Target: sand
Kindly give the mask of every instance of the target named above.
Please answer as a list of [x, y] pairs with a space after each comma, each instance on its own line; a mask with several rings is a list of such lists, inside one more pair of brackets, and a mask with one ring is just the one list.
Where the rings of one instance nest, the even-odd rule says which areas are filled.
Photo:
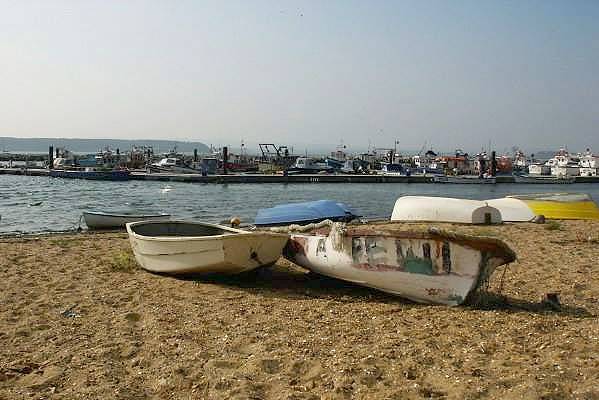
[[[272, 269], [226, 278], [171, 278], [143, 272], [134, 263], [125, 233], [61, 235], [0, 240], [0, 399], [223, 399], [430, 399], [512, 399], [599, 399], [599, 222], [563, 221], [553, 225], [508, 224], [499, 227], [467, 228], [472, 231], [504, 238], [516, 250], [520, 260], [496, 272], [489, 288], [477, 304], [455, 307], [421, 305], [373, 290], [314, 275], [281, 259]], [[541, 301], [546, 293], [559, 293], [561, 308]]]

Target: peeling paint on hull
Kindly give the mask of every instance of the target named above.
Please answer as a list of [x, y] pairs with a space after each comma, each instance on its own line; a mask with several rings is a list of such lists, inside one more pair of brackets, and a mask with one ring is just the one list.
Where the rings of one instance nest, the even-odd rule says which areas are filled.
[[417, 302], [453, 305], [461, 304], [497, 266], [515, 261], [515, 254], [506, 244], [496, 239], [480, 238], [435, 231], [423, 232], [379, 232], [359, 227], [348, 228], [343, 224], [334, 224], [329, 232], [320, 230], [311, 234], [291, 234], [291, 238], [284, 252], [285, 257], [298, 264], [317, 273], [357, 283], [401, 296]]

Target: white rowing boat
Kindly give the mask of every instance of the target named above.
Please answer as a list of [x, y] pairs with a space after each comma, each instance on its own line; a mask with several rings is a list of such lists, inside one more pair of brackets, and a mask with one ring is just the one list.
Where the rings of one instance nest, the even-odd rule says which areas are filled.
[[516, 259], [515, 253], [503, 242], [497, 238], [477, 237], [442, 231], [438, 229], [418, 230], [408, 225], [385, 227], [374, 225], [355, 226], [332, 222], [332, 227], [320, 228], [307, 233], [292, 233], [283, 255], [297, 264], [317, 273], [374, 288], [422, 303], [457, 305], [463, 302], [487, 280], [498, 266], [512, 262]]
[[502, 223], [502, 216], [498, 209], [491, 206], [484, 201], [440, 197], [420, 196], [404, 196], [397, 199], [391, 217], [391, 221], [411, 221], [434, 222], [443, 222], [473, 224], [497, 224]]
[[170, 219], [170, 215], [165, 213], [151, 214], [121, 213], [96, 212], [92, 211], [85, 211], [83, 214], [83, 218], [86, 224], [89, 229], [115, 229], [124, 228], [127, 223], [140, 221], [153, 220], [166, 220]]
[[130, 223], [126, 225], [134, 255], [142, 268], [152, 272], [174, 274], [205, 273], [219, 273], [234, 274], [273, 264], [280, 256], [290, 235], [263, 231], [250, 232], [214, 224], [191, 222], [173, 221], [163, 222], [146, 221]]

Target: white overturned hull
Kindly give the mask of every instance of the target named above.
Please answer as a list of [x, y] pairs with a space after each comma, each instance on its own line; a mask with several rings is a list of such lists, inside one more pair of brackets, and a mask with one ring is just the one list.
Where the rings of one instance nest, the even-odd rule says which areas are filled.
[[377, 228], [354, 227], [334, 224], [330, 231], [310, 234], [292, 234], [284, 253], [285, 257], [299, 265], [317, 273], [381, 290], [421, 303], [443, 304], [452, 306], [460, 304], [492, 274], [496, 267], [514, 261], [517, 256], [505, 243], [493, 238], [480, 238], [454, 234], [432, 229], [425, 231], [409, 231], [377, 230]]
[[171, 274], [204, 274], [215, 273], [234, 274], [273, 264], [279, 258], [288, 239], [288, 235], [261, 231], [250, 232], [213, 224], [171, 221], [173, 222], [141, 222], [127, 224], [127, 230], [135, 258], [142, 268], [152, 272]]
[[83, 212], [83, 217], [86, 224], [89, 229], [115, 229], [124, 228], [127, 223], [140, 221], [153, 220], [163, 221], [170, 219], [170, 215], [166, 214], [150, 214], [146, 215], [140, 214], [112, 214], [100, 212]]
[[498, 224], [502, 223], [502, 215], [498, 209], [483, 201], [442, 197], [420, 196], [404, 196], [397, 199], [391, 217], [392, 221], [444, 222], [470, 224]]
[[536, 215], [528, 205], [523, 201], [518, 199], [505, 197], [507, 198], [493, 199], [485, 201], [488, 205], [497, 209], [500, 211], [502, 218], [504, 222], [528, 222], [533, 220], [536, 216]]

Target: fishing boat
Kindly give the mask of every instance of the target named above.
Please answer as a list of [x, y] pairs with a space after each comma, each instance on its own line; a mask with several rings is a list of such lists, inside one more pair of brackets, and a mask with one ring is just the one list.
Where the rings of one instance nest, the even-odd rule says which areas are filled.
[[254, 224], [257, 226], [266, 226], [313, 223], [328, 219], [334, 221], [343, 221], [347, 222], [359, 217], [358, 215], [345, 204], [329, 200], [319, 200], [307, 202], [278, 205], [271, 208], [260, 209], [257, 214]]
[[126, 169], [104, 170], [97, 170], [93, 168], [86, 168], [82, 169], [50, 169], [49, 176], [54, 177], [73, 179], [99, 180], [122, 181], [127, 181], [130, 177], [130, 171]]
[[126, 226], [133, 252], [137, 261], [142, 268], [151, 272], [172, 274], [215, 273], [234, 274], [273, 264], [279, 258], [288, 239], [288, 234], [259, 231], [250, 232], [215, 224], [177, 221], [144, 221], [129, 223]]
[[161, 173], [174, 173], [195, 174], [199, 174], [203, 171], [193, 168], [185, 163], [181, 158], [173, 157], [165, 157], [156, 163], [150, 164], [149, 167], [150, 172]]
[[298, 157], [293, 165], [286, 170], [287, 174], [314, 174], [326, 172], [333, 172], [334, 168], [324, 162], [319, 162], [313, 158], [305, 157]]
[[115, 229], [124, 228], [127, 223], [140, 221], [157, 220], [167, 220], [170, 218], [170, 214], [162, 213], [139, 213], [129, 212], [113, 213], [98, 211], [86, 211], [82, 213], [84, 221], [89, 229]]
[[440, 197], [418, 196], [404, 196], [397, 199], [391, 217], [391, 221], [413, 221], [444, 222], [470, 224], [498, 224], [502, 223], [502, 215], [498, 209], [491, 206], [485, 201]]
[[384, 291], [421, 303], [443, 304], [452, 306], [461, 304], [489, 278], [496, 267], [512, 262], [517, 258], [514, 251], [500, 239], [470, 236], [441, 230], [436, 228], [420, 229], [410, 224], [380, 226], [374, 224], [353, 226], [341, 223], [332, 223], [328, 226], [318, 228], [309, 232], [291, 233], [291, 237], [284, 251], [284, 256], [293, 262], [314, 272]]
[[513, 176], [515, 183], [540, 184], [570, 184], [575, 183], [576, 178], [573, 176], [553, 176], [517, 175]]
[[539, 194], [523, 194], [507, 196], [509, 198], [521, 200], [530, 208], [535, 215], [542, 215], [548, 219], [565, 219], [588, 220], [599, 220], [599, 209], [593, 200], [590, 195], [582, 193], [543, 193]]
[[486, 177], [473, 176], [465, 175], [454, 176], [440, 175], [435, 175], [432, 180], [436, 183], [466, 184], [496, 184], [496, 177], [492, 176]]

